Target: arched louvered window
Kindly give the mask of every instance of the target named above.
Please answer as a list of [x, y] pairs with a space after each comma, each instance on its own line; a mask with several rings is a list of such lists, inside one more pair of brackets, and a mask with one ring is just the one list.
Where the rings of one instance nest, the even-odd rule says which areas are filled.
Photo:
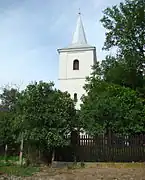
[[74, 102], [77, 102], [78, 101], [77, 97], [77, 93], [74, 93]]
[[73, 70], [79, 70], [79, 60], [75, 59], [73, 62]]

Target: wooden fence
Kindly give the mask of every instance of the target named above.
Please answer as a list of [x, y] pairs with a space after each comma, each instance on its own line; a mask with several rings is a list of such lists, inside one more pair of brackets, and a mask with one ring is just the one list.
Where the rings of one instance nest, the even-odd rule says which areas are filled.
[[77, 161], [96, 162], [141, 162], [145, 161], [145, 135], [127, 136], [117, 136], [114, 135], [110, 136], [99, 136], [95, 137], [83, 136], [78, 136], [74, 138], [71, 145], [63, 148], [58, 148], [56, 151], [56, 157], [55, 159], [59, 161], [72, 161], [76, 158]]
[[[63, 161], [70, 162], [76, 160], [76, 161], [91, 162], [141, 162], [145, 162], [145, 135], [125, 136], [115, 136], [117, 135], [102, 136], [90, 137], [86, 135], [85, 136], [81, 135], [81, 136], [76, 133], [72, 133], [71, 140], [71, 144], [68, 146], [60, 148], [55, 149], [55, 160], [58, 161]], [[19, 146], [18, 144], [15, 148], [14, 144], [13, 147], [9, 146], [7, 154], [10, 155], [19, 155]], [[46, 152], [36, 153], [40, 155], [43, 160], [44, 161], [49, 159], [49, 154], [47, 150]], [[0, 147], [0, 155], [4, 155], [4, 147]], [[37, 146], [36, 148], [35, 146], [33, 151], [38, 151]]]

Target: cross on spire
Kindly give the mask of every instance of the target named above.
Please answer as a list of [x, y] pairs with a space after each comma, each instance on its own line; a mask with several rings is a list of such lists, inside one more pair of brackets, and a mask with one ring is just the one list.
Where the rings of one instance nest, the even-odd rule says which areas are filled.
[[79, 10], [78, 16], [79, 14], [77, 22], [76, 29], [73, 36], [72, 45], [80, 46], [81, 45], [87, 45], [87, 42], [85, 33], [81, 17], [80, 7]]
[[79, 7], [79, 11], [78, 14], [81, 15], [81, 11]]

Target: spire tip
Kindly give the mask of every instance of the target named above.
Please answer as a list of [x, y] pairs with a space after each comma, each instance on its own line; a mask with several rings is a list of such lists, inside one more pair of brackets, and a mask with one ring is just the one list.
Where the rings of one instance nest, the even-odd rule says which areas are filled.
[[81, 11], [79, 7], [79, 11], [78, 14], [81, 15]]
[[72, 44], [79, 45], [86, 45], [87, 43], [87, 42], [84, 29], [83, 24], [81, 19], [81, 15], [80, 8], [79, 9], [78, 17], [76, 29], [73, 36]]

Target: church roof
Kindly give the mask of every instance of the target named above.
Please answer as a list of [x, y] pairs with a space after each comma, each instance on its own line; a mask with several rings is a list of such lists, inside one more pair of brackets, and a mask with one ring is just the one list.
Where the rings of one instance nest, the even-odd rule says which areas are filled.
[[73, 36], [72, 44], [78, 44], [82, 45], [83, 44], [87, 44], [87, 41], [84, 29], [81, 17], [81, 14], [79, 13], [77, 22], [76, 29]]
[[57, 50], [60, 51], [64, 51], [68, 50], [67, 51], [75, 49], [85, 49], [83, 48], [87, 49], [94, 48], [92, 49], [96, 48], [94, 46], [90, 46], [87, 42], [86, 36], [82, 20], [81, 16], [81, 12], [80, 14], [79, 12], [76, 26], [75, 32], [74, 32], [71, 44], [67, 47], [60, 49]]
[[74, 31], [72, 42], [70, 46], [69, 47], [69, 48], [84, 47], [90, 47], [87, 43], [86, 35], [85, 32], [83, 24], [81, 17], [81, 12], [80, 14], [79, 12], [76, 26], [75, 33]]

